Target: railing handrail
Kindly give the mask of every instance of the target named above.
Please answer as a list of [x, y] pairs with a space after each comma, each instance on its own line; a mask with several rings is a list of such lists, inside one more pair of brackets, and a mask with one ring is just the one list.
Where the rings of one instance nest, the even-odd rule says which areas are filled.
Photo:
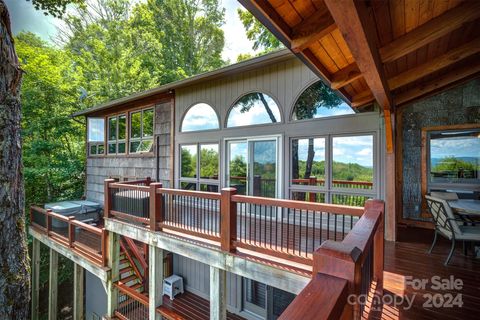
[[122, 282], [118, 281], [119, 282], [114, 282], [113, 284], [118, 290], [127, 295], [131, 298], [141, 303], [146, 306], [150, 305], [149, 304], [149, 301], [147, 297], [133, 289], [132, 289]]
[[[327, 275], [335, 278], [347, 280], [349, 285], [349, 293], [358, 295], [360, 293], [361, 277], [361, 269], [368, 254], [373, 252], [373, 278], [377, 280], [380, 284], [380, 291], [383, 285], [383, 272], [384, 228], [383, 223], [384, 203], [380, 200], [368, 200], [365, 206], [365, 212], [342, 242], [336, 242], [328, 240], [324, 242], [314, 253], [312, 280], [306, 288], [315, 281], [318, 274]], [[315, 300], [317, 304], [323, 306], [325, 305], [335, 309], [338, 316], [338, 309], [341, 308], [345, 318], [360, 319], [360, 308], [356, 305], [347, 304], [343, 296], [323, 296], [320, 291]], [[291, 319], [298, 320], [303, 319], [305, 315], [304, 304], [302, 291], [289, 306], [286, 311], [279, 319]], [[318, 319], [331, 319], [325, 315], [325, 316]], [[335, 290], [333, 286], [328, 290]]]
[[158, 188], [156, 192], [162, 194], [169, 194], [173, 195], [186, 196], [202, 198], [207, 199], [220, 200], [221, 196], [221, 194], [219, 193], [202, 191], [192, 190], [173, 189], [169, 188]]
[[[74, 227], [78, 227], [96, 235], [100, 237], [100, 250], [99, 254], [101, 256], [95, 259], [100, 259], [99, 263], [103, 267], [107, 267], [107, 237], [108, 231], [104, 228], [100, 228], [92, 226], [78, 220], [76, 220], [74, 216], [63, 216], [49, 209], [43, 208], [37, 205], [30, 206], [30, 222], [32, 227], [44, 230], [47, 236], [48, 237], [74, 249], [77, 247], [86, 247], [86, 246], [76, 242], [75, 237]], [[57, 219], [67, 224], [67, 232], [68, 236], [61, 235], [51, 229], [51, 219], [53, 218]], [[34, 221], [33, 216], [34, 211], [35, 212], [45, 215], [46, 227], [39, 225]], [[61, 239], [66, 239], [69, 243], [63, 243], [66, 241], [57, 241]], [[54, 233], [55, 238], [52, 238], [52, 233]], [[80, 251], [79, 254], [83, 255]]]
[[128, 184], [117, 182], [115, 183], [111, 183], [109, 184], [110, 188], [115, 188], [125, 190], [136, 190], [148, 192], [149, 190], [149, 186], [145, 186], [132, 184]]
[[316, 211], [327, 212], [335, 214], [344, 214], [361, 217], [365, 209], [361, 207], [356, 207], [343, 205], [318, 203], [294, 200], [281, 199], [273, 198], [268, 198], [252, 196], [238, 195], [232, 195], [232, 201], [239, 203], [247, 203], [261, 205], [265, 205], [281, 207], [293, 209]]

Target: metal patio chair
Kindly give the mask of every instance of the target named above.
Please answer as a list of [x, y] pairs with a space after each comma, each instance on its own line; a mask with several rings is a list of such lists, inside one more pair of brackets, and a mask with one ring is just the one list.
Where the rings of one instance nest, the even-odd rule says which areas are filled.
[[444, 264], [448, 265], [455, 249], [456, 240], [467, 241], [480, 241], [480, 226], [474, 226], [462, 225], [457, 222], [464, 222], [460, 219], [456, 218], [446, 200], [427, 195], [425, 196], [429, 210], [432, 215], [435, 225], [435, 233], [433, 242], [429, 251], [427, 252], [431, 253], [436, 243], [438, 234], [439, 234], [452, 241], [450, 252]]

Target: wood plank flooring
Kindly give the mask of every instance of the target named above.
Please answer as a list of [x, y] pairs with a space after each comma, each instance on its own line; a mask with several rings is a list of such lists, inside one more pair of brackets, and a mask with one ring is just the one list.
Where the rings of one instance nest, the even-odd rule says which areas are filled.
[[[473, 247], [469, 251], [469, 256], [463, 256], [461, 241], [457, 243], [457, 248], [448, 266], [443, 265], [450, 248], [450, 242], [443, 238], [439, 240], [431, 255], [427, 253], [433, 238], [433, 231], [414, 228], [400, 228], [398, 242], [385, 242], [385, 255], [384, 304], [374, 304], [374, 310], [365, 318], [374, 319], [424, 319], [441, 320], [460, 319], [464, 320], [473, 319], [480, 319], [480, 259], [473, 258]], [[435, 288], [432, 279], [435, 275], [443, 279], [448, 279], [452, 277], [463, 283], [460, 290], [451, 289], [441, 290]], [[428, 279], [424, 289], [417, 289], [407, 283], [409, 277], [416, 279]], [[438, 307], [450, 301], [449, 294], [453, 297], [459, 296], [464, 306]], [[408, 303], [404, 301], [400, 306], [390, 301], [390, 296], [399, 299], [403, 296], [413, 300], [412, 308], [407, 308]], [[433, 296], [432, 307], [426, 307], [430, 296]]]

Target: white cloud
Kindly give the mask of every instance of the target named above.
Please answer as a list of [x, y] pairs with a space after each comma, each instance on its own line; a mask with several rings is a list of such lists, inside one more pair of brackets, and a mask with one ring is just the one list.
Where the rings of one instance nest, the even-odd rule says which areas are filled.
[[357, 152], [356, 151], [356, 155], [363, 156], [368, 156], [372, 155], [372, 149], [370, 148], [365, 148], [361, 150]]
[[249, 53], [254, 54], [255, 52], [252, 48], [254, 43], [246, 38], [245, 30], [239, 18], [237, 11], [238, 8], [245, 9], [235, 0], [223, 0], [221, 4], [226, 8], [225, 17], [226, 23], [222, 28], [225, 35], [225, 46], [222, 53], [222, 59], [228, 60], [232, 63], [236, 62], [237, 56], [242, 53]]

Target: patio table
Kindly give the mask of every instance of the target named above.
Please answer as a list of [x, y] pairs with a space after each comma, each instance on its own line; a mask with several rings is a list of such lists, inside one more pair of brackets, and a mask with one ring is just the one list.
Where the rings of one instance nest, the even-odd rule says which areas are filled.
[[466, 215], [477, 218], [477, 217], [480, 218], [480, 200], [460, 199], [456, 200], [448, 201], [448, 203], [452, 209], [456, 214], [462, 215]]

